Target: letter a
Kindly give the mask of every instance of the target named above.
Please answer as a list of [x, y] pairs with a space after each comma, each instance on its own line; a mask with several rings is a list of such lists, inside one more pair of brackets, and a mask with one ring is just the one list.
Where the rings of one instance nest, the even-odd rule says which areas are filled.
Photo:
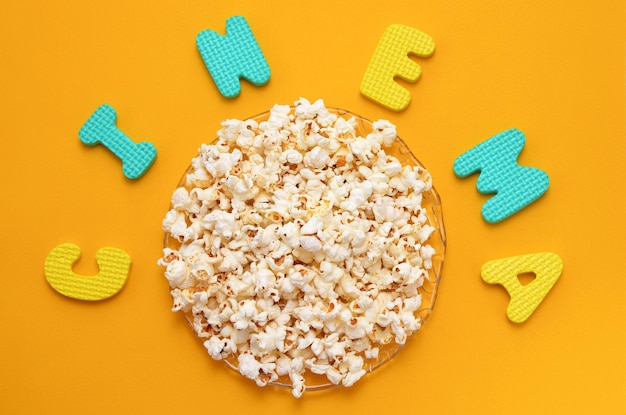
[[361, 84], [360, 91], [366, 97], [394, 111], [402, 111], [409, 105], [411, 97], [409, 91], [394, 81], [396, 76], [410, 82], [415, 82], [421, 77], [421, 67], [407, 55], [412, 54], [425, 58], [429, 57], [434, 53], [435, 45], [432, 38], [419, 30], [399, 24], [393, 24], [386, 29], [371, 59]]
[[[510, 300], [506, 312], [507, 316], [512, 322], [519, 323], [523, 322], [531, 315], [551, 289], [561, 274], [563, 267], [562, 259], [554, 253], [540, 253], [516, 256], [487, 262], [481, 267], [481, 277], [486, 283], [495, 284], [500, 284], [506, 289], [510, 296]], [[527, 285], [522, 285], [518, 277], [522, 273], [535, 273], [535, 279]]]
[[517, 159], [525, 143], [525, 135], [517, 129], [510, 129], [494, 136], [481, 143], [459, 156], [454, 163], [454, 173], [460, 177], [466, 177], [476, 172], [481, 171], [476, 184], [478, 191], [483, 194], [496, 193], [496, 195], [485, 202], [482, 208], [482, 216], [488, 223], [495, 223], [503, 220], [530, 204], [545, 193], [549, 185], [549, 179], [546, 173], [536, 168], [519, 166]]
[[196, 38], [196, 43], [203, 60], [221, 94], [228, 98], [233, 98], [239, 95], [241, 89], [240, 78], [245, 78], [253, 84], [259, 86], [266, 84], [270, 77], [270, 69], [260, 48], [245, 18], [241, 16], [234, 16], [226, 20], [226, 35], [222, 36], [211, 30], [205, 30], [199, 33]]

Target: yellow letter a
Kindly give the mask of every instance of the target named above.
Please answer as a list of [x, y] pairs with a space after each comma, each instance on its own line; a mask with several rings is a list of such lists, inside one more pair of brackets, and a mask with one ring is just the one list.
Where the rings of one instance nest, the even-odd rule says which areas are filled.
[[[503, 285], [510, 295], [510, 301], [506, 312], [507, 316], [512, 322], [519, 323], [523, 322], [531, 315], [547, 294], [560, 276], [562, 271], [563, 265], [561, 258], [553, 253], [546, 252], [512, 257], [490, 261], [482, 265], [481, 276], [484, 281], [491, 284], [497, 283]], [[534, 273], [536, 277], [533, 281], [526, 285], [522, 285], [517, 276], [524, 273]]]

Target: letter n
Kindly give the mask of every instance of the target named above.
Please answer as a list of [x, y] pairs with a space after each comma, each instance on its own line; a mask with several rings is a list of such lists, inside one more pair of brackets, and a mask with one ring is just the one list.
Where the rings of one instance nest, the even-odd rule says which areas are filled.
[[241, 89], [240, 78], [244, 78], [257, 86], [263, 85], [269, 81], [270, 75], [270, 69], [260, 48], [245, 18], [241, 16], [234, 16], [226, 20], [226, 35], [222, 36], [211, 30], [205, 30], [199, 33], [196, 38], [196, 43], [203, 60], [221, 94], [228, 98], [233, 98], [239, 95]]

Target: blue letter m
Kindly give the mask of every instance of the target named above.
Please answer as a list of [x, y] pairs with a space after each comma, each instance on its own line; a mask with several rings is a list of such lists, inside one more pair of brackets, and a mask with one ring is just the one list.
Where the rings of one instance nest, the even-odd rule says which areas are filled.
[[496, 195], [484, 203], [482, 210], [482, 216], [488, 223], [495, 223], [503, 220], [520, 210], [537, 199], [545, 193], [549, 185], [549, 179], [546, 173], [536, 168], [520, 166], [516, 161], [525, 143], [525, 135], [517, 129], [510, 129], [492, 137], [472, 148], [458, 157], [454, 163], [454, 173], [460, 177], [466, 177], [480, 170], [476, 186], [479, 192], [485, 194], [496, 193]]

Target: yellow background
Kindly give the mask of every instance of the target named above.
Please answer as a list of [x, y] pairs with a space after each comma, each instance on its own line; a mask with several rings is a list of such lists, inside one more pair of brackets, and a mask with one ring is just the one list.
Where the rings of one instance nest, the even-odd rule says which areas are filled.
[[[626, 412], [626, 291], [625, 256], [626, 206], [623, 195], [626, 169], [625, 6], [623, 1], [500, 0], [347, 2], [331, 1], [159, 1], [22, 1], [4, 2], [0, 16], [0, 175], [2, 182], [2, 217], [0, 328], [0, 414], [224, 413], [422, 413], [426, 414], [621, 413]], [[388, 118], [431, 173], [442, 200], [448, 243], [439, 297], [432, 317], [396, 359], [350, 388], [311, 393], [296, 401], [287, 390], [259, 387], [210, 358], [179, 315], [172, 312], [167, 283], [156, 263], [161, 253], [161, 223], [174, 187], [201, 143], [212, 140], [222, 119], [255, 115], [276, 103], [290, 104], [301, 96], [353, 111], [369, 118]], [[458, 180], [451, 169], [456, 156], [487, 138], [508, 128], [520, 128], [528, 138], [519, 163], [540, 168], [550, 175], [550, 188], [540, 200], [500, 224], [488, 225], [479, 214], [486, 197], [475, 190], [476, 176]], [[430, 59], [417, 59], [424, 72], [417, 84], [406, 84], [413, 102], [398, 114], [360, 96], [359, 83], [384, 28], [396, 22], [427, 32], [436, 42], [436, 52]], [[247, 19], [272, 71], [270, 83], [258, 88], [244, 81], [240, 97], [230, 100], [220, 96], [195, 46], [195, 35], [206, 28], [223, 32], [227, 17], [241, 14]], [[55, 292], [44, 279], [43, 264], [48, 252], [63, 242], [75, 242], [84, 252], [74, 271], [84, 275], [96, 274], [95, 251], [104, 245], [122, 248], [134, 260], [126, 287], [112, 299], [94, 303], [69, 299]], [[562, 276], [533, 315], [523, 324], [511, 324], [504, 315], [509, 296], [502, 287], [485, 284], [480, 277], [480, 265], [492, 259], [544, 251], [556, 252], [565, 262]], [[118, 113], [118, 127], [135, 141], [152, 141], [158, 149], [157, 161], [143, 177], [133, 182], [123, 177], [119, 160], [103, 147], [83, 146], [76, 133], [89, 116], [102, 103], [112, 104]]]

